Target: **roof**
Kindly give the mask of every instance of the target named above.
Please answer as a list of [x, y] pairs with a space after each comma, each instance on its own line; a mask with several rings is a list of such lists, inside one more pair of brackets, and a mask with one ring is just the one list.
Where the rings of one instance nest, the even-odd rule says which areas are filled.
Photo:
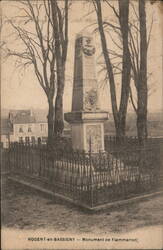
[[[48, 110], [43, 109], [39, 109], [29, 110], [31, 109], [26, 110], [22, 109], [24, 110], [8, 110], [4, 112], [3, 117], [1, 117], [1, 120], [3, 120], [3, 124], [5, 119], [5, 125], [3, 125], [3, 130], [8, 132], [7, 125], [9, 128], [10, 124], [22, 124], [39, 123], [47, 123], [47, 118]], [[65, 128], [65, 129], [70, 128], [70, 125], [65, 121], [64, 120]], [[9, 124], [8, 126], [7, 124], [7, 119]]]
[[22, 124], [35, 123], [36, 121], [35, 117], [34, 116], [30, 110], [13, 110], [15, 111], [10, 111], [9, 114], [9, 121], [10, 119], [11, 123], [16, 124]]
[[34, 111], [34, 116], [37, 124], [38, 123], [47, 123], [47, 115], [48, 111], [47, 110], [43, 110], [39, 109]]

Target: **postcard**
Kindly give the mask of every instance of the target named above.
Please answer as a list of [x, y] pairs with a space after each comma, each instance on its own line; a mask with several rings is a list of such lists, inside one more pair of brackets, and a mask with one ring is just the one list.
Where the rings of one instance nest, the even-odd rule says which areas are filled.
[[150, 0], [24, 0], [20, 1], [10, 0], [1, 0], [1, 38], [0, 42], [1, 56], [1, 156], [2, 210], [1, 215], [2, 227], [2, 249], [57, 249], [163, 249], [163, 163], [162, 159], [163, 151], [163, 15], [163, 1]]

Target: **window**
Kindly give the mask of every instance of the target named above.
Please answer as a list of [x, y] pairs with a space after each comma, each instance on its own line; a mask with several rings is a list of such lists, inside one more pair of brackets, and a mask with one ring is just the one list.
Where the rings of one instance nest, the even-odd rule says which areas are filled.
[[38, 137], [38, 144], [41, 144], [41, 139], [42, 138]]
[[34, 136], [31, 137], [31, 142], [35, 144], [36, 141]]
[[29, 143], [29, 137], [25, 137], [25, 142], [28, 143]]
[[19, 137], [19, 142], [22, 143], [23, 141], [23, 137]]
[[41, 131], [45, 131], [46, 129], [45, 124], [40, 124], [40, 127]]
[[30, 125], [28, 128], [28, 132], [32, 132], [32, 129]]
[[47, 137], [42, 137], [42, 143], [45, 144], [47, 143]]
[[23, 127], [21, 125], [19, 128], [19, 132], [22, 133], [23, 133]]

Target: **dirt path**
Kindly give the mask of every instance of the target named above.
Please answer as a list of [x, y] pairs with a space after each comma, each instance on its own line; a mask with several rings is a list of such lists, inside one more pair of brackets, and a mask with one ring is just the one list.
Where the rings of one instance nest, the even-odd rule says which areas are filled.
[[93, 213], [88, 212], [74, 206], [61, 201], [53, 201], [40, 195], [36, 191], [32, 191], [20, 185], [7, 182], [3, 189], [2, 210], [2, 224], [4, 228], [25, 229], [23, 230], [32, 229], [45, 229], [49, 230], [75, 233], [79, 234], [84, 233], [93, 233], [95, 232], [99, 235], [106, 234], [109, 232], [122, 232], [124, 233], [134, 229], [138, 229], [145, 226], [158, 225], [163, 224], [163, 215], [162, 211], [163, 203], [163, 197], [159, 196], [146, 200], [115, 209], [108, 209], [104, 211]]

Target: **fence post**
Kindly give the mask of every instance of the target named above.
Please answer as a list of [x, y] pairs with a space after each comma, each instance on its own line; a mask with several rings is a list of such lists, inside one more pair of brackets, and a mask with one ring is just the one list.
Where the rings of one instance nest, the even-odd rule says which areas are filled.
[[90, 175], [90, 189], [91, 195], [90, 193], [91, 197], [91, 207], [93, 207], [94, 203], [93, 201], [95, 200], [93, 200], [94, 196], [93, 190], [94, 192], [93, 187], [93, 175], [92, 166], [93, 168], [92, 163], [92, 156], [90, 153], [89, 157], [89, 161]]
[[10, 154], [11, 146], [9, 141], [8, 154], [8, 169], [10, 173], [11, 171], [11, 166], [10, 159], [11, 161], [10, 157]]
[[38, 144], [38, 149], [37, 147], [39, 158], [39, 178], [41, 176], [42, 172], [42, 153], [41, 146], [42, 145]]

